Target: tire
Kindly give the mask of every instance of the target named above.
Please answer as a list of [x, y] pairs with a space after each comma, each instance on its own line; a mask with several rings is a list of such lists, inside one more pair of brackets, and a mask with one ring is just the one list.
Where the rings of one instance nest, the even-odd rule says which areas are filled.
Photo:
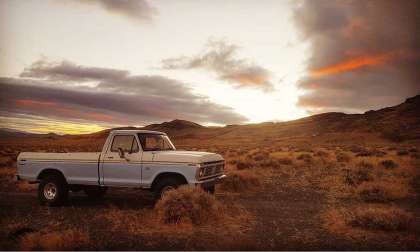
[[175, 189], [184, 184], [181, 180], [174, 177], [166, 177], [159, 179], [156, 184], [153, 191], [156, 199], [158, 200], [162, 198], [164, 194], [170, 190], [171, 190]]
[[68, 192], [69, 192], [67, 184], [65, 180], [61, 176], [55, 175], [48, 175], [42, 179], [39, 185], [38, 190], [38, 198], [41, 204], [42, 205], [55, 206], [59, 206], [63, 204], [67, 201], [68, 197]]
[[90, 186], [83, 189], [87, 196], [92, 199], [98, 199], [103, 198], [106, 193], [108, 188], [106, 187], [94, 186]]
[[204, 192], [205, 191], [210, 194], [214, 194], [215, 192], [215, 186], [214, 185], [209, 187], [204, 188]]

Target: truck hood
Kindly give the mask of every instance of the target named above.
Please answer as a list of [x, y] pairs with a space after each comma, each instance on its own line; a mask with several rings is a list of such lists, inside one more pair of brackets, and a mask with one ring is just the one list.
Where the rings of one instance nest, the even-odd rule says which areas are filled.
[[224, 160], [222, 156], [218, 154], [208, 152], [186, 151], [158, 151], [160, 152], [155, 152], [155, 157], [154, 155], [153, 161], [162, 162], [172, 162], [193, 163], [202, 163], [207, 162], [220, 161]]

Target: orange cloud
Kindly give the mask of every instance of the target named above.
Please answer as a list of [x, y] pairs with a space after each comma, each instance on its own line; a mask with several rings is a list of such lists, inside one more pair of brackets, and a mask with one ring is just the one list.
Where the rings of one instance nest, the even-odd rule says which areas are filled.
[[345, 72], [364, 67], [374, 65], [379, 65], [384, 64], [390, 61], [395, 58], [395, 54], [391, 53], [385, 53], [387, 54], [382, 54], [374, 56], [365, 56], [359, 57], [352, 59], [333, 65], [315, 70], [311, 72], [311, 76], [317, 77], [330, 74], [335, 74]]
[[20, 106], [31, 107], [49, 106], [55, 106], [58, 104], [54, 102], [39, 101], [35, 100], [24, 99], [20, 99], [22, 100], [17, 100], [15, 101], [16, 105]]

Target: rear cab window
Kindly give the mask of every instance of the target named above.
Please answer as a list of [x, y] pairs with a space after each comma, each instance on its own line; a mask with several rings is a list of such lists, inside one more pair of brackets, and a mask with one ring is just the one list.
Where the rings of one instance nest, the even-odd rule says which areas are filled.
[[139, 152], [139, 146], [136, 139], [134, 135], [115, 135], [111, 146], [111, 152], [117, 152], [120, 147], [124, 152], [129, 153], [135, 153]]

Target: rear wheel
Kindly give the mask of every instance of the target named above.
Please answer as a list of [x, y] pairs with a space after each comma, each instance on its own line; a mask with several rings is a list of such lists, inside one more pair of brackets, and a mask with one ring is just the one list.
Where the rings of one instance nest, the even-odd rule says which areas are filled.
[[84, 187], [84, 191], [89, 198], [94, 199], [99, 199], [103, 197], [106, 193], [108, 188], [106, 187], [94, 186], [90, 186], [85, 188]]
[[66, 182], [61, 176], [55, 175], [48, 175], [42, 179], [39, 185], [38, 190], [38, 198], [41, 204], [46, 204], [49, 206], [57, 206], [61, 205], [67, 201], [68, 197], [68, 187]]
[[163, 177], [165, 178], [161, 178], [156, 184], [154, 190], [155, 197], [156, 199], [160, 199], [168, 192], [177, 188], [183, 184], [186, 184], [181, 181], [181, 180], [174, 177]]

